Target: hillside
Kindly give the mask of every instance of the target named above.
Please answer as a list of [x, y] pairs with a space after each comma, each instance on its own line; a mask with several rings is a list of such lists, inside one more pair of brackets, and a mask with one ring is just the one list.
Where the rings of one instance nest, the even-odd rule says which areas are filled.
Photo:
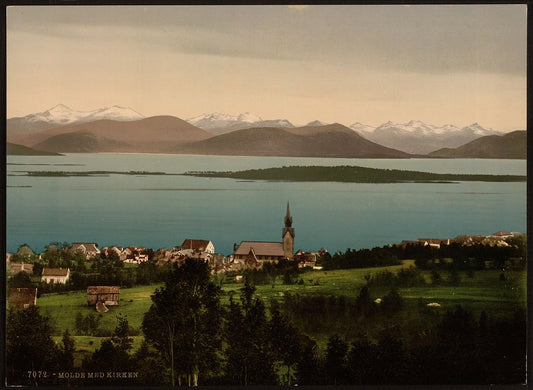
[[50, 155], [60, 155], [59, 153], [43, 151], [44, 150], [38, 150], [22, 145], [11, 143], [8, 142], [6, 146], [6, 155], [25, 155], [29, 156], [33, 155], [35, 156]]
[[141, 152], [166, 153], [177, 144], [188, 143], [205, 139], [211, 137], [209, 133], [190, 124], [178, 118], [170, 116], [158, 116], [135, 121], [100, 120], [71, 126], [64, 126], [24, 136], [20, 143], [49, 151], [70, 152]]
[[526, 159], [527, 151], [527, 134], [525, 130], [519, 130], [501, 136], [493, 135], [482, 137], [456, 148], [445, 148], [437, 150], [428, 154], [430, 157], [451, 158], [483, 158], [506, 159]]
[[128, 145], [109, 139], [102, 137], [98, 137], [89, 132], [80, 131], [56, 135], [48, 138], [46, 140], [35, 145], [35, 148], [47, 151], [59, 151], [67, 153], [87, 153], [106, 152], [126, 150]]
[[175, 151], [179, 153], [200, 154], [227, 155], [314, 157], [338, 157], [353, 158], [357, 157], [374, 158], [402, 158], [415, 157], [404, 152], [382, 146], [367, 140], [345, 126], [337, 124], [322, 126], [311, 126], [288, 129], [264, 127], [239, 130], [213, 137], [209, 139], [177, 147]]

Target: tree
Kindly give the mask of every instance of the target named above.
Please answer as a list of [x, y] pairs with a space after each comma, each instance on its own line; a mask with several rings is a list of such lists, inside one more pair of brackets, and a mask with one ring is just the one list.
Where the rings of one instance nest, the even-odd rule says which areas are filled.
[[25, 243], [21, 245], [20, 245], [16, 253], [12, 255], [11, 261], [13, 262], [32, 263], [38, 259], [38, 257], [29, 246]]
[[269, 326], [271, 343], [275, 359], [283, 362], [287, 369], [287, 379], [286, 384], [290, 387], [292, 378], [291, 367], [295, 365], [298, 361], [301, 353], [300, 336], [297, 328], [290, 324], [284, 316], [276, 309], [271, 310], [271, 318]]
[[151, 284], [158, 280], [158, 272], [159, 274], [158, 268], [155, 262], [149, 259], [148, 261], [140, 263], [136, 269], [136, 275], [137, 283], [142, 284]]
[[[131, 371], [135, 368], [135, 364], [132, 359], [130, 353], [132, 347], [133, 339], [128, 336], [129, 324], [126, 317], [119, 314], [117, 317], [117, 323], [112, 337], [104, 340], [101, 344], [100, 348], [96, 349], [91, 358], [84, 361], [83, 365], [86, 370], [99, 371]], [[109, 381], [107, 380], [104, 382], [116, 382], [113, 380]]]
[[360, 291], [359, 295], [356, 298], [356, 311], [364, 317], [372, 317], [375, 312], [376, 304], [372, 301], [369, 290], [367, 286], [363, 286]]
[[154, 346], [162, 355], [169, 365], [172, 386], [176, 385], [176, 378], [181, 385], [181, 379], [186, 379], [189, 385], [197, 386], [201, 372], [205, 377], [218, 370], [219, 362], [218, 352], [221, 347], [220, 331], [222, 316], [220, 304], [220, 288], [210, 280], [210, 272], [207, 262], [187, 258], [183, 264], [175, 264], [164, 286], [156, 290], [152, 297], [152, 305], [144, 317], [142, 327], [146, 340]]
[[8, 283], [8, 287], [11, 288], [32, 288], [34, 287], [29, 274], [23, 271], [18, 273], [9, 279]]
[[62, 341], [59, 352], [60, 352], [59, 357], [60, 367], [66, 371], [72, 370], [74, 363], [74, 358], [73, 354], [75, 351], [75, 344], [74, 340], [70, 335], [70, 334], [67, 328], [63, 334]]
[[431, 280], [433, 285], [440, 285], [441, 283], [441, 276], [439, 272], [437, 270], [433, 269], [431, 272]]
[[296, 371], [297, 383], [300, 385], [320, 385], [324, 384], [323, 365], [322, 359], [320, 359], [316, 342], [307, 336], [302, 335], [301, 340], [301, 351], [297, 365], [297, 373]]
[[52, 370], [57, 369], [58, 350], [56, 345], [51, 336], [51, 328], [48, 317], [41, 315], [37, 306], [32, 306], [25, 309], [11, 309], [8, 313], [6, 327], [6, 372], [9, 385], [20, 384], [30, 384], [24, 382], [24, 378], [28, 378], [27, 371]]
[[327, 348], [325, 367], [328, 379], [328, 383], [336, 385], [339, 384], [343, 384], [343, 380], [346, 373], [346, 356], [348, 349], [347, 343], [342, 340], [336, 333], [328, 339]]
[[456, 268], [454, 267], [452, 267], [449, 274], [449, 278], [448, 280], [450, 284], [450, 285], [455, 286], [459, 285], [461, 280], [461, 278]]
[[388, 294], [384, 296], [381, 303], [381, 307], [383, 311], [387, 314], [394, 314], [400, 311], [403, 307], [403, 300], [396, 288], [393, 288]]
[[364, 384], [377, 384], [380, 376], [380, 368], [377, 363], [378, 353], [378, 348], [375, 344], [371, 343], [365, 338], [365, 339], [352, 343], [352, 346], [348, 354], [347, 359], [348, 370], [351, 380], [351, 384], [359, 385]]
[[127, 353], [132, 347], [133, 339], [129, 337], [129, 323], [126, 316], [119, 314], [117, 317], [117, 321], [118, 323], [116, 327], [113, 335], [111, 339], [118, 351]]
[[92, 313], [88, 313], [85, 317], [81, 312], [77, 311], [75, 319], [75, 329], [79, 334], [84, 335], [93, 335], [97, 332], [100, 320], [100, 317]]
[[226, 375], [230, 383], [246, 386], [251, 385], [267, 385], [275, 383], [275, 374], [273, 368], [273, 358], [265, 306], [261, 299], [254, 297], [255, 287], [246, 279], [245, 284], [241, 291], [241, 306], [231, 298], [228, 312], [225, 330], [226, 340], [228, 347], [225, 352], [227, 361], [226, 370]]
[[157, 385], [164, 385], [169, 383], [167, 377], [167, 376], [162, 375], [167, 369], [164, 362], [159, 353], [151, 348], [147, 342], [143, 340], [142, 344], [133, 356], [133, 361], [137, 364], [135, 369], [138, 373], [138, 383], [152, 386]]

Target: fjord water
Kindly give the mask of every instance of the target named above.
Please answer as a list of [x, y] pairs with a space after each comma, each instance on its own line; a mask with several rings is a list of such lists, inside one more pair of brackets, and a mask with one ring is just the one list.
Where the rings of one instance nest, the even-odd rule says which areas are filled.
[[25, 171], [145, 171], [175, 173], [191, 171], [228, 171], [296, 165], [354, 165], [380, 168], [414, 170], [441, 173], [505, 174], [526, 175], [526, 160], [447, 159], [352, 159], [126, 154], [69, 154], [65, 156], [7, 156], [7, 251], [14, 252], [23, 242], [40, 252], [49, 242], [97, 242], [100, 247], [138, 245], [155, 249], [180, 245], [185, 238], [212, 239], [217, 252], [227, 255], [232, 252], [233, 244], [244, 240], [280, 241], [287, 200], [289, 201], [296, 231], [295, 249], [316, 250], [323, 247], [332, 252], [353, 248], [373, 247], [421, 238], [446, 238], [464, 234], [489, 234], [502, 230], [526, 232], [526, 183], [490, 183], [484, 182], [371, 184], [320, 182], [288, 182], [242, 181], [224, 178], [206, 178], [175, 175], [107, 175], [96, 177], [23, 177]]

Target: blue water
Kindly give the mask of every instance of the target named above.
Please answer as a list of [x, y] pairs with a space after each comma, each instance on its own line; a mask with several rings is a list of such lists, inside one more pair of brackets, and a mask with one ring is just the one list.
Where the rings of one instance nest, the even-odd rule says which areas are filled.
[[39, 177], [13, 176], [29, 170], [62, 170], [69, 171], [112, 170], [121, 171], [138, 170], [177, 173], [199, 170], [236, 170], [294, 165], [353, 165], [445, 173], [526, 174], [526, 160], [432, 159], [333, 159], [311, 158], [202, 156], [131, 154], [69, 154], [65, 156], [9, 156], [7, 170], [7, 250], [13, 252], [24, 242], [40, 252], [50, 241], [97, 242], [100, 247], [111, 245], [138, 245], [155, 249], [179, 245], [186, 238], [212, 239], [217, 252], [227, 255], [232, 252], [233, 243], [245, 240], [280, 241], [286, 204], [289, 199], [296, 232], [295, 249], [314, 250], [324, 247], [331, 252], [353, 248], [372, 247], [420, 238], [445, 238], [465, 234], [490, 234], [500, 230], [526, 232], [526, 183], [500, 183], [462, 182], [454, 184], [413, 184], [301, 183], [253, 181], [239, 181], [232, 179], [173, 176], [146, 176], [112, 175], [105, 177]]

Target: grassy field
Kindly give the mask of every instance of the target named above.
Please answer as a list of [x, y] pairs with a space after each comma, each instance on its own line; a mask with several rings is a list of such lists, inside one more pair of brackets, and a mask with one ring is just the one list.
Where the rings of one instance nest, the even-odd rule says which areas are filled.
[[141, 326], [143, 315], [149, 308], [151, 304], [150, 296], [159, 285], [152, 285], [129, 288], [123, 288], [120, 292], [120, 302], [119, 306], [110, 306], [107, 313], [97, 313], [94, 306], [87, 306], [87, 296], [85, 291], [79, 291], [63, 293], [58, 293], [42, 295], [38, 300], [37, 303], [43, 313], [47, 315], [50, 319], [56, 335], [60, 335], [67, 328], [71, 334], [75, 334], [75, 318], [78, 312], [82, 313], [84, 316], [90, 313], [94, 313], [100, 317], [100, 328], [107, 329], [111, 331], [116, 327], [116, 316], [119, 314], [127, 316], [130, 326], [139, 330]]
[[[461, 280], [458, 286], [433, 286], [429, 285], [398, 289], [401, 295], [405, 300], [416, 300], [420, 298], [441, 304], [441, 307], [452, 307], [458, 303], [466, 307], [474, 307], [500, 310], [511, 303], [525, 304], [527, 275], [525, 271], [506, 272], [506, 281], [500, 280], [501, 271], [497, 270], [476, 271], [473, 278], [468, 278], [464, 272], [460, 272]], [[366, 284], [365, 275], [387, 270], [395, 273], [401, 268], [413, 265], [413, 261], [405, 260], [403, 265], [384, 267], [323, 271], [319, 270], [307, 271], [300, 275], [304, 284], [283, 285], [279, 277], [275, 285], [260, 285], [256, 287], [256, 294], [267, 302], [273, 298], [281, 300], [285, 293], [304, 295], [317, 294], [356, 297], [362, 287]], [[60, 335], [66, 329], [74, 333], [75, 318], [78, 312], [83, 314], [96, 313], [93, 306], [87, 306], [85, 290], [65, 293], [47, 294], [38, 298], [38, 306], [51, 320], [56, 335]], [[100, 314], [100, 327], [111, 331], [116, 326], [116, 314], [126, 315], [131, 327], [140, 330], [143, 315], [149, 308], [151, 304], [150, 296], [159, 285], [153, 285], [121, 289], [119, 306], [109, 307], [109, 312]], [[238, 296], [242, 283], [233, 283], [227, 279], [223, 285], [223, 303], [228, 303], [230, 295]], [[372, 298], [379, 298], [388, 293], [389, 287], [371, 288]], [[423, 271], [423, 275], [428, 282], [430, 279], [428, 271]], [[447, 273], [441, 272], [445, 284]]]
[[[414, 309], [422, 300], [424, 304], [436, 302], [442, 305], [434, 310], [442, 311], [453, 309], [458, 303], [478, 315], [483, 309], [492, 316], [511, 314], [518, 307], [526, 307], [526, 271], [506, 271], [506, 281], [500, 280], [501, 270], [484, 270], [474, 272], [474, 278], [468, 278], [465, 272], [460, 272], [461, 280], [458, 286], [446, 286], [447, 272], [441, 272], [444, 284], [439, 286], [424, 286], [398, 289], [404, 299], [406, 311]], [[50, 318], [57, 342], [65, 329], [69, 329], [70, 333], [74, 334], [77, 352], [75, 361], [79, 364], [84, 356], [98, 348], [104, 337], [97, 337], [76, 335], [75, 326], [75, 318], [78, 312], [84, 315], [92, 313], [100, 317], [99, 328], [110, 334], [116, 326], [116, 316], [119, 314], [127, 316], [130, 326], [140, 333], [135, 338], [134, 349], [138, 347], [142, 340], [141, 325], [144, 313], [148, 310], [151, 304], [150, 296], [159, 285], [137, 287], [121, 289], [119, 306], [109, 307], [109, 313], [97, 314], [93, 306], [87, 306], [86, 291], [42, 295], [37, 302], [42, 312]], [[256, 287], [256, 294], [268, 303], [273, 297], [281, 301], [285, 293], [304, 295], [317, 294], [356, 297], [362, 287], [366, 284], [365, 275], [387, 270], [395, 273], [401, 268], [413, 265], [413, 261], [406, 260], [402, 265], [385, 267], [326, 271], [319, 270], [307, 271], [300, 275], [304, 284], [283, 285], [279, 277], [275, 285], [261, 285]], [[227, 303], [231, 294], [237, 298], [242, 284], [226, 278], [223, 288], [222, 302]], [[372, 299], [381, 298], [390, 291], [390, 287], [370, 288]], [[430, 271], [423, 271], [424, 278], [429, 282], [430, 278]]]

